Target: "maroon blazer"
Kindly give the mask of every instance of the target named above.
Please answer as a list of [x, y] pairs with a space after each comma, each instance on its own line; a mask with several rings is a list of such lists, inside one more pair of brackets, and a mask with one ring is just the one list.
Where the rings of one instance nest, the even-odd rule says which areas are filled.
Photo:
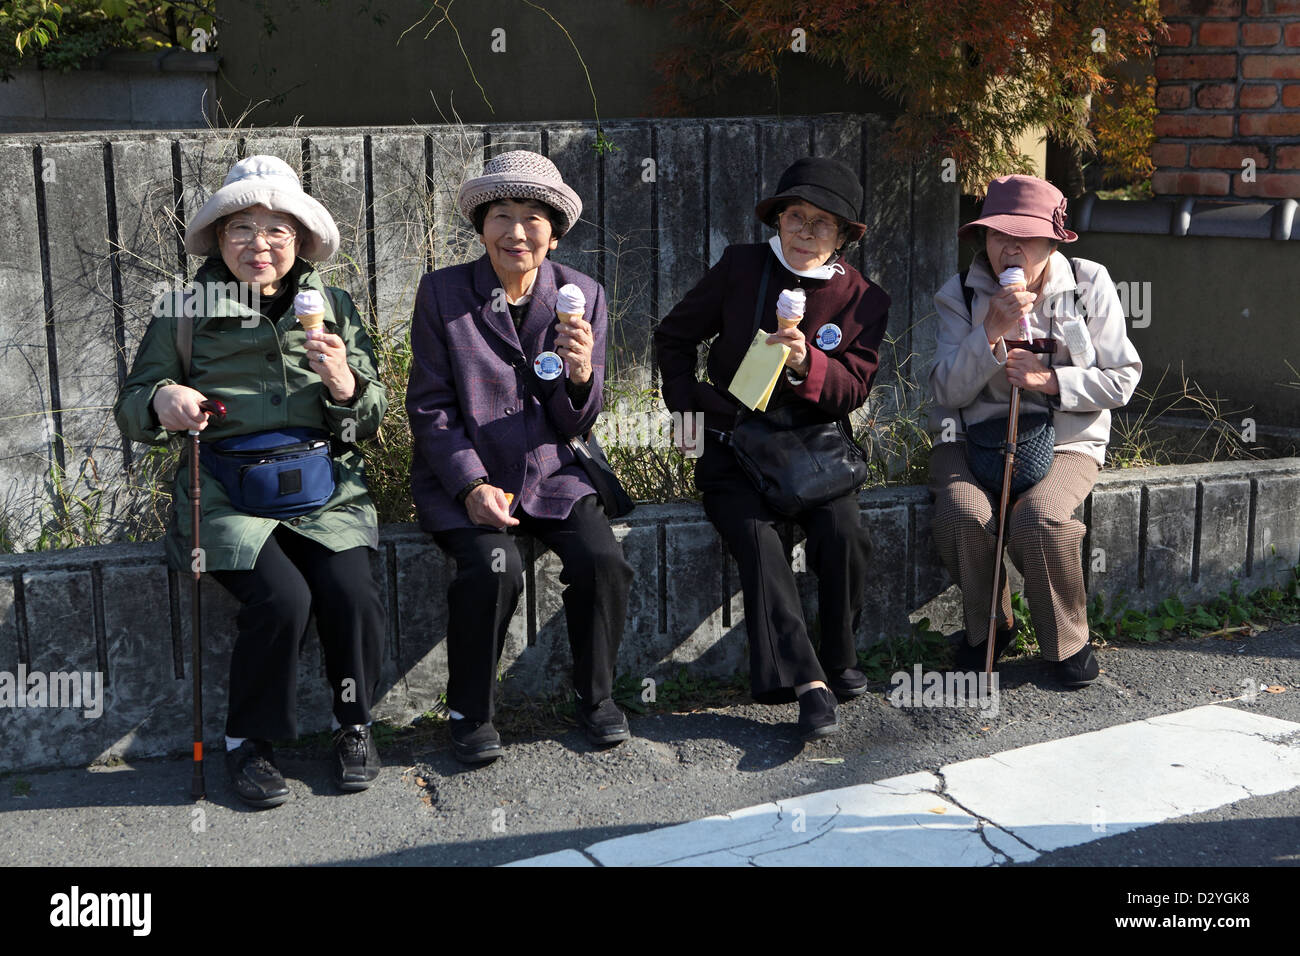
[[[831, 420], [847, 415], [865, 402], [879, 362], [878, 350], [887, 326], [890, 297], [846, 263], [844, 273], [825, 280], [804, 279], [786, 270], [766, 243], [730, 246], [697, 285], [666, 315], [653, 333], [665, 404], [671, 412], [704, 411], [708, 427], [730, 431], [740, 403], [726, 390], [753, 338], [756, 301], [764, 264], [770, 261], [771, 270], [762, 310], [761, 329], [776, 332], [776, 303], [782, 289], [800, 287], [806, 294], [805, 315], [799, 326], [807, 339], [811, 370], [802, 384], [794, 386], [781, 374], [769, 408], [798, 398], [814, 404]], [[697, 344], [712, 338], [707, 365], [711, 384], [697, 380]], [[838, 342], [832, 343], [834, 330], [817, 345], [818, 332], [830, 324], [839, 330]]]
[[[423, 276], [417, 295], [411, 331], [411, 363], [406, 405], [413, 442], [411, 485], [420, 525], [427, 531], [474, 527], [456, 494], [481, 477], [515, 496], [510, 510], [521, 508], [534, 518], [567, 518], [576, 500], [596, 492], [566, 443], [569, 437], [589, 431], [601, 411], [608, 321], [604, 289], [590, 277], [547, 259], [541, 263], [518, 334], [506, 308], [494, 309], [495, 292], [501, 285], [486, 254], [475, 262], [438, 270]], [[574, 405], [565, 386], [566, 374], [547, 382], [534, 372], [533, 361], [543, 351], [555, 351], [557, 289], [567, 283], [579, 285], [587, 299], [586, 317], [593, 329], [591, 387], [581, 405]]]

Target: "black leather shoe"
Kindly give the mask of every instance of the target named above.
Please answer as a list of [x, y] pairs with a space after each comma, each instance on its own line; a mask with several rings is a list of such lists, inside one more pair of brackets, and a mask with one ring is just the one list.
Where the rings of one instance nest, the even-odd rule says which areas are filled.
[[577, 721], [591, 743], [598, 745], [615, 744], [629, 739], [631, 735], [626, 717], [610, 698], [606, 698], [594, 707], [587, 706], [584, 701], [575, 695], [574, 704]]
[[800, 711], [798, 728], [801, 739], [805, 741], [834, 734], [840, 729], [835, 710], [835, 698], [829, 690], [821, 688], [812, 688], [798, 697]]
[[489, 762], [501, 756], [502, 751], [500, 737], [490, 721], [480, 722], [463, 718], [450, 721], [451, 738], [455, 757], [463, 763], [472, 764]]
[[1057, 663], [1057, 676], [1066, 687], [1081, 687], [1089, 685], [1095, 681], [1099, 675], [1099, 664], [1090, 644], [1086, 644], [1082, 649], [1070, 657]]
[[368, 788], [377, 777], [382, 766], [370, 727], [362, 724], [342, 726], [335, 734], [333, 740], [334, 753], [333, 766], [333, 778], [337, 786], [346, 791], [360, 791]]
[[869, 681], [865, 674], [853, 667], [829, 674], [827, 682], [831, 690], [838, 700], [842, 702], [859, 696], [866, 692]]
[[274, 756], [269, 742], [251, 739], [245, 740], [237, 749], [226, 751], [226, 766], [232, 785], [240, 799], [247, 805], [259, 808], [268, 808], [282, 805], [289, 797], [289, 790], [282, 776], [274, 764]]
[[[967, 632], [963, 630], [959, 634], [959, 640], [954, 653], [955, 667], [957, 671], [983, 671], [986, 663], [986, 642], [982, 641], [974, 647], [967, 642]], [[994, 670], [998, 669], [998, 661], [1014, 640], [1017, 626], [1014, 621], [1009, 629], [1000, 628], [995, 632], [994, 655]]]

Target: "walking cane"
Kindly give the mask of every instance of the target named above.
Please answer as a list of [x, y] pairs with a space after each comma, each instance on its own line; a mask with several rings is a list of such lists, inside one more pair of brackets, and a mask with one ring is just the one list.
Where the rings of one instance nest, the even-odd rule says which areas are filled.
[[[204, 563], [201, 558], [200, 533], [201, 513], [200, 498], [199, 431], [191, 428], [188, 432], [190, 443], [190, 460], [189, 465], [191, 509], [193, 534], [191, 603], [192, 607], [191, 639], [192, 653], [194, 725], [193, 730], [193, 772], [191, 786], [191, 796], [195, 801], [206, 797], [203, 762], [203, 727], [201, 673], [201, 606], [200, 585], [201, 569]], [[200, 410], [219, 419], [226, 415], [226, 406], [218, 400], [205, 400], [199, 404]]]
[[[1018, 433], [1018, 420], [1021, 388], [1012, 385], [1009, 410], [1007, 435], [1004, 444], [1004, 466], [998, 516], [998, 524], [994, 575], [990, 606], [989, 625], [986, 649], [986, 673], [991, 681], [994, 658], [998, 604], [1003, 572], [1003, 551]], [[1054, 339], [1032, 340], [1026, 324], [1024, 340], [1004, 342], [1007, 352], [1017, 348], [1036, 353], [1054, 353], [1056, 344]]]

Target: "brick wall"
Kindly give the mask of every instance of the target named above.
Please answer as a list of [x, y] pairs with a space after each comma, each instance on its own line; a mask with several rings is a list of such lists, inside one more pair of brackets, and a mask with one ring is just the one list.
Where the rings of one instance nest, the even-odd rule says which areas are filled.
[[[1300, 0], [1161, 0], [1161, 11], [1168, 25], [1155, 62], [1159, 114], [1154, 122], [1157, 141], [1151, 155], [1157, 170], [1152, 179], [1154, 193], [1229, 199], [1267, 199], [1300, 198]], [[1242, 162], [1253, 159], [1253, 169]]]

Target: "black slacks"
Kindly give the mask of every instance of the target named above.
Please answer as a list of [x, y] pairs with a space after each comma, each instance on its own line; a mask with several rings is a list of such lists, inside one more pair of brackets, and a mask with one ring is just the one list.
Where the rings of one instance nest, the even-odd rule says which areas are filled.
[[296, 737], [297, 656], [313, 610], [328, 678], [333, 694], [333, 713], [342, 725], [367, 723], [378, 688], [385, 633], [385, 614], [364, 546], [335, 553], [281, 524], [264, 543], [253, 569], [244, 571], [215, 570], [210, 573], [243, 604], [237, 616], [238, 635], [232, 652], [226, 734], [232, 737], [279, 739]]
[[[616, 658], [623, 632], [632, 571], [594, 494], [577, 500], [568, 519], [538, 519], [517, 511], [518, 530], [532, 535], [557, 554], [562, 564], [563, 601], [572, 656], [574, 688], [587, 703], [595, 704], [611, 696]], [[523, 566], [516, 542], [508, 532], [477, 526], [433, 532], [436, 543], [456, 560], [457, 572], [448, 590], [448, 706], [474, 721], [492, 720], [497, 670], [509, 624], [523, 589]]]
[[773, 704], [794, 701], [796, 685], [827, 679], [827, 673], [857, 666], [856, 633], [864, 600], [869, 538], [860, 520], [856, 494], [850, 494], [793, 516], [807, 536], [805, 548], [808, 564], [818, 577], [820, 641], [816, 650], [803, 615], [796, 580], [776, 525], [785, 519], [770, 509], [741, 469], [730, 449], [709, 437], [696, 468], [696, 480], [707, 516], [718, 530], [737, 565], [741, 581], [749, 646], [751, 691], [757, 703]]

